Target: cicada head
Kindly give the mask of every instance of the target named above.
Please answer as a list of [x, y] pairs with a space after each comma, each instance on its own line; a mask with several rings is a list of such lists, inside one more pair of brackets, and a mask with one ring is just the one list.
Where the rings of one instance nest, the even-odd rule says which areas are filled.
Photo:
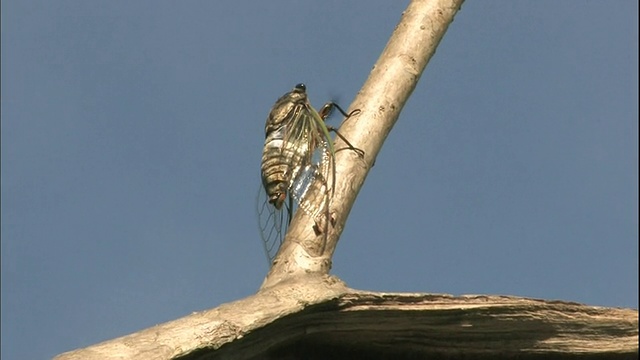
[[267, 118], [265, 128], [265, 135], [268, 136], [268, 134], [276, 130], [285, 124], [298, 113], [309, 106], [309, 104], [306, 92], [306, 87], [303, 83], [299, 83], [289, 92], [280, 97], [273, 106]]

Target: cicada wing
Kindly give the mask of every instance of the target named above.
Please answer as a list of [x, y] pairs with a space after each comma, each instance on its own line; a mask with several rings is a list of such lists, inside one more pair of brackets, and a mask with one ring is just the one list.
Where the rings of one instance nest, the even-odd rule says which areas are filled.
[[322, 223], [327, 219], [331, 199], [333, 195], [334, 163], [333, 155], [330, 150], [328, 140], [319, 141], [320, 146], [315, 149], [311, 162], [302, 166], [293, 179], [289, 192], [296, 200], [300, 209], [304, 211], [318, 223]]
[[261, 184], [258, 192], [256, 206], [257, 204], [258, 225], [267, 261], [271, 264], [275, 257], [282, 243], [290, 222], [293, 209], [292, 208], [293, 204], [289, 197], [284, 205], [279, 209], [269, 203], [267, 194]]

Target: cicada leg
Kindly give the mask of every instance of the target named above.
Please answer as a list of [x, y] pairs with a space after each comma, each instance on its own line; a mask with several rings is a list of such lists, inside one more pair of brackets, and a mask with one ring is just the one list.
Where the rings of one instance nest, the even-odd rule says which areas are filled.
[[[333, 102], [328, 102], [320, 109], [319, 114], [323, 120], [330, 116], [333, 108], [337, 108], [338, 110], [345, 118], [343, 122], [356, 115], [362, 111], [360, 109], [356, 109], [350, 112], [351, 113], [346, 113], [337, 103]], [[364, 158], [365, 152], [361, 149], [357, 148], [350, 143], [335, 127], [327, 125], [327, 130], [333, 132], [343, 141], [347, 144], [347, 149], [354, 151], [360, 158]], [[336, 152], [341, 150], [345, 149], [337, 149]]]

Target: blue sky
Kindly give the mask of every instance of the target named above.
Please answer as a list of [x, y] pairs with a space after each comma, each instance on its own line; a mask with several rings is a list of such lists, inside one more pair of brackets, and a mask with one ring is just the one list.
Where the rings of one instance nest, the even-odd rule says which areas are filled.
[[[252, 294], [258, 289], [268, 269], [257, 228], [255, 200], [260, 185], [259, 170], [265, 118], [276, 98], [303, 81], [315, 106], [334, 99], [346, 108], [364, 82], [408, 1], [330, 2], [262, 2], [158, 1], [154, 2], [18, 1], [2, 1], [2, 248], [2, 359], [40, 359], [123, 335]], [[638, 2], [468, 1], [457, 15], [383, 148], [357, 200], [335, 254], [332, 272], [357, 289], [405, 292], [506, 294], [618, 307], [638, 308]]]

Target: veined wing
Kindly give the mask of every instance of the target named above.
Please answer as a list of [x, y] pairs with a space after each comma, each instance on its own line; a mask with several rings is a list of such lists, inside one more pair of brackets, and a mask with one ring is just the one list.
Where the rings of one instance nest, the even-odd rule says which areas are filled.
[[331, 199], [333, 195], [335, 172], [335, 167], [333, 154], [330, 149], [330, 139], [320, 141], [318, 147], [314, 150], [311, 162], [304, 164], [299, 170], [293, 180], [290, 189], [290, 193], [295, 199], [299, 207], [318, 223], [323, 223], [327, 217]]
[[257, 203], [258, 222], [260, 234], [263, 242], [265, 254], [269, 263], [273, 261], [281, 245], [287, 230], [294, 210], [292, 198], [287, 198], [283, 206], [279, 209], [269, 203], [267, 195], [262, 185], [258, 188]]
[[335, 170], [333, 146], [328, 130], [324, 123], [324, 118], [329, 115], [329, 111], [324, 111], [320, 114], [306, 101], [305, 110], [301, 112], [302, 116], [295, 118], [291, 125], [288, 142], [295, 145], [297, 149], [301, 149], [301, 155], [299, 161], [293, 163], [292, 179], [289, 189], [290, 193], [296, 200], [300, 208], [317, 222], [323, 222], [326, 217], [334, 186]]

